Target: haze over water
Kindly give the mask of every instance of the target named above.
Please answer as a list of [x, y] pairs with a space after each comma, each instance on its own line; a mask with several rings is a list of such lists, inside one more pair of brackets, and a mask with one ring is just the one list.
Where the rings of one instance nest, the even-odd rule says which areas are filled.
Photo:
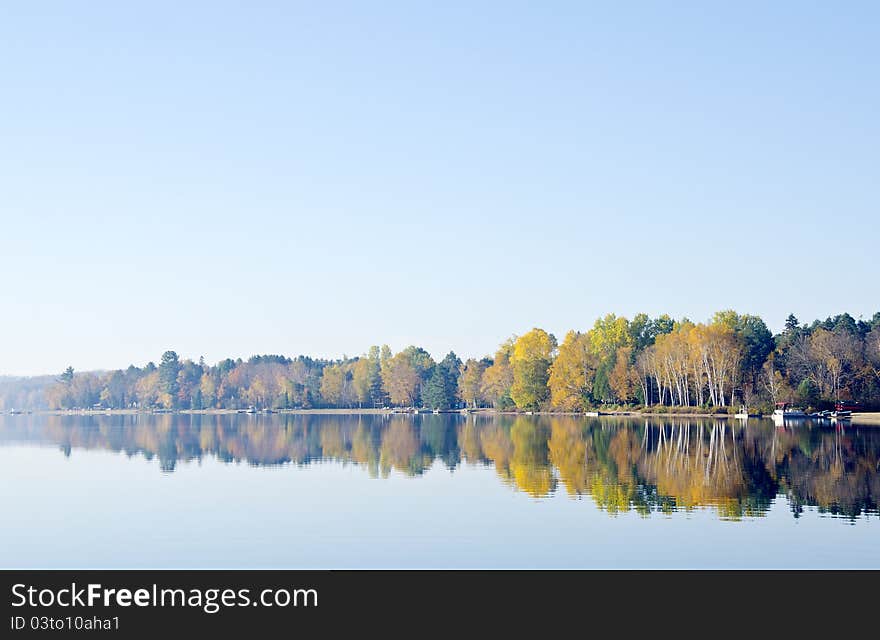
[[672, 418], [654, 419], [432, 415], [415, 416], [276, 415], [29, 415], [0, 417], [0, 496], [6, 511], [0, 534], [0, 567], [216, 567], [317, 568], [374, 567], [880, 567], [878, 500], [880, 493], [880, 429], [868, 426], [778, 428], [770, 422]]

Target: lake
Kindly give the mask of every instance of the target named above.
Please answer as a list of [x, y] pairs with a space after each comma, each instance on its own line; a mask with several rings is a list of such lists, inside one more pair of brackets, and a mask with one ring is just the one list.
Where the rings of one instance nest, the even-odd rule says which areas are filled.
[[736, 421], [723, 419], [441, 415], [34, 415], [0, 416], [0, 496], [4, 509], [0, 539], [0, 568], [680, 568], [880, 568], [880, 426], [776, 426], [769, 420]]

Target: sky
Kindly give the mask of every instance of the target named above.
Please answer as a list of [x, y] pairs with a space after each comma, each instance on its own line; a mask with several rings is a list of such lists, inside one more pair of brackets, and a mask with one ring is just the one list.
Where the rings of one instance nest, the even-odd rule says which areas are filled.
[[455, 2], [151, 2], [7, 2], [0, 10], [0, 374], [27, 375], [142, 365], [169, 350], [210, 362], [265, 352], [335, 358], [363, 353], [371, 344], [421, 345], [438, 358], [453, 348], [460, 357], [488, 355], [506, 338], [539, 326], [561, 337], [570, 329], [587, 330], [601, 314], [662, 313], [703, 321], [722, 308], [760, 315], [777, 332], [790, 312], [805, 322], [847, 311], [856, 318], [880, 312], [880, 267], [877, 260], [880, 169], [879, 7], [878, 3], [762, 2], [713, 3]]

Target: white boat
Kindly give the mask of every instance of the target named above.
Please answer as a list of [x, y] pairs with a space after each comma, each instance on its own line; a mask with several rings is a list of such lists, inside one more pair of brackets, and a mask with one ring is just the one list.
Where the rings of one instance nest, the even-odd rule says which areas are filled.
[[783, 402], [776, 403], [776, 408], [773, 413], [773, 417], [774, 421], [797, 420], [802, 420], [808, 418], [808, 414], [801, 409], [796, 407], [792, 407]]

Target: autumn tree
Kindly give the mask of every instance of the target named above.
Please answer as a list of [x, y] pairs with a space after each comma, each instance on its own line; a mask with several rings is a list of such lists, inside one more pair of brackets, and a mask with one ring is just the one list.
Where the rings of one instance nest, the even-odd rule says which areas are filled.
[[421, 395], [421, 386], [427, 378], [435, 364], [429, 353], [422, 348], [411, 345], [394, 356], [389, 356], [390, 351], [383, 347], [380, 357], [380, 374], [382, 378], [382, 388], [389, 396], [392, 403], [398, 405], [413, 406], [415, 402]]
[[761, 383], [772, 403], [784, 401], [790, 401], [792, 396], [792, 391], [782, 373], [777, 366], [775, 354], [771, 354], [762, 367]]
[[760, 317], [752, 315], [741, 315], [732, 310], [717, 312], [713, 318], [713, 323], [725, 325], [732, 330], [739, 344], [741, 357], [734, 375], [734, 384], [739, 385], [742, 391], [744, 403], [749, 404], [746, 397], [753, 395], [759, 384], [763, 366], [775, 346], [772, 334]]
[[359, 405], [372, 405], [381, 401], [383, 393], [380, 372], [380, 350], [379, 346], [372, 346], [366, 355], [359, 358], [352, 367], [352, 384]]
[[608, 376], [608, 380], [611, 390], [617, 399], [622, 402], [629, 402], [635, 395], [636, 376], [631, 365], [631, 360], [633, 349], [631, 346], [622, 346], [617, 349], [615, 359], [615, 363]]
[[552, 406], [565, 410], [582, 410], [591, 404], [593, 380], [598, 363], [598, 359], [591, 349], [589, 335], [569, 330], [558, 350], [558, 354], [549, 369], [548, 381]]
[[333, 405], [340, 406], [348, 403], [349, 399], [352, 397], [351, 374], [347, 367], [342, 364], [333, 364], [323, 368], [320, 386], [321, 395], [326, 403]]
[[632, 345], [634, 339], [630, 329], [629, 322], [625, 317], [619, 317], [614, 314], [609, 314], [596, 320], [592, 329], [587, 333], [590, 352], [596, 359], [596, 365], [591, 392], [594, 400], [602, 402], [612, 400], [614, 395], [609, 382], [612, 367], [614, 366], [616, 354], [619, 348]]
[[135, 393], [140, 407], [145, 408], [156, 406], [158, 403], [161, 391], [160, 386], [160, 377], [158, 369], [153, 371], [142, 377], [137, 381], [135, 388]]
[[813, 331], [809, 340], [810, 354], [815, 364], [814, 370], [818, 374], [814, 380], [824, 395], [831, 397], [836, 401], [840, 401], [841, 395], [841, 389], [848, 383], [859, 357], [859, 346], [855, 337], [850, 331], [842, 327], [830, 331], [821, 327]]
[[125, 408], [128, 399], [127, 392], [126, 375], [120, 370], [116, 370], [108, 374], [101, 382], [100, 401], [103, 406], [113, 408]]
[[413, 365], [407, 352], [403, 351], [391, 357], [381, 371], [383, 389], [388, 395], [393, 404], [401, 406], [410, 406], [414, 405], [420, 382], [420, 374]]
[[729, 394], [732, 398], [734, 381], [736, 380], [742, 356], [742, 347], [735, 335], [734, 331], [728, 324], [721, 322], [715, 322], [709, 325], [697, 325], [696, 356], [702, 364], [710, 400], [713, 406], [727, 406]]
[[470, 358], [462, 366], [460, 372], [458, 388], [458, 397], [468, 406], [475, 408], [482, 402], [483, 398], [481, 389], [482, 379], [487, 367], [486, 361]]
[[549, 369], [555, 355], [556, 343], [554, 336], [537, 327], [515, 340], [511, 362], [513, 370], [513, 383], [509, 394], [519, 409], [536, 409], [549, 398], [549, 389], [547, 385], [549, 374]]
[[202, 406], [206, 408], [211, 408], [216, 406], [216, 393], [217, 389], [216, 374], [213, 372], [205, 372], [200, 379], [199, 389]]
[[491, 365], [487, 366], [483, 374], [480, 390], [482, 397], [491, 403], [494, 408], [501, 410], [509, 408], [514, 405], [510, 393], [514, 378], [513, 369], [511, 363], [514, 343], [517, 338], [511, 338], [500, 346]]
[[193, 362], [194, 361], [188, 359], [183, 361], [178, 372], [177, 379], [177, 406], [185, 407], [193, 409], [202, 409], [202, 404], [200, 382], [203, 370], [202, 366]]

